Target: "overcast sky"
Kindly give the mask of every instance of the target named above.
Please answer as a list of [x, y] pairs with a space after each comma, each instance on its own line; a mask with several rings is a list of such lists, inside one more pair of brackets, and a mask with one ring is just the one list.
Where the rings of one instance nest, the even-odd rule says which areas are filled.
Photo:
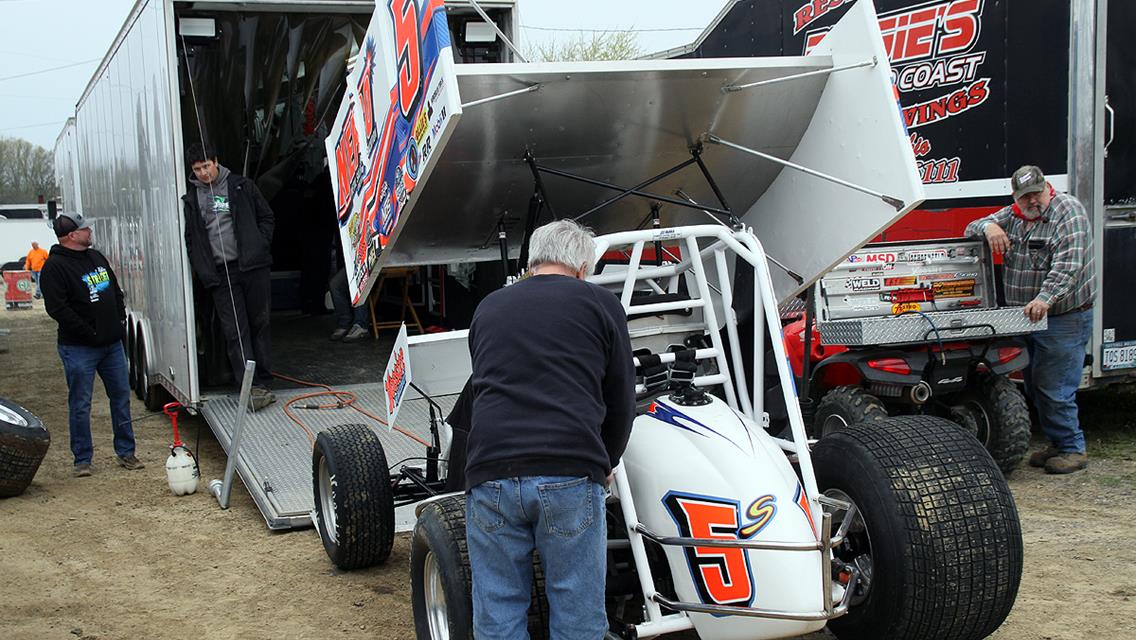
[[[23, 138], [51, 150], [63, 125], [136, 0], [0, 0], [0, 136]], [[639, 43], [647, 53], [690, 43], [719, 12], [727, 0], [520, 0], [523, 39], [530, 45], [539, 42], [570, 39], [579, 33], [555, 29], [639, 29]]]

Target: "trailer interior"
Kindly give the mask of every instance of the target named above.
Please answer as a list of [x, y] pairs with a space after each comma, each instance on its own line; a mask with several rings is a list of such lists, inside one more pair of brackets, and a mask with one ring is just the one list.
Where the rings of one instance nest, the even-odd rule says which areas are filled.
[[[322, 14], [277, 7], [258, 9], [255, 4], [177, 3], [177, 53], [183, 146], [204, 140], [216, 150], [222, 166], [253, 179], [272, 207], [276, 221], [272, 250], [272, 370], [302, 380], [332, 385], [375, 382], [381, 374], [396, 331], [379, 331], [377, 338], [344, 345], [327, 340], [336, 326], [328, 295], [328, 282], [342, 260], [324, 144], [345, 88], [348, 60], [357, 53], [374, 9], [371, 3], [330, 3]], [[460, 269], [448, 277], [443, 267], [421, 268], [411, 277], [410, 292], [423, 326], [465, 328], [477, 301], [504, 281], [498, 265], [486, 269]], [[220, 391], [234, 384], [210, 297], [194, 279], [194, 298], [201, 388]], [[447, 7], [455, 58], [462, 63], [508, 62], [512, 55], [470, 8]], [[382, 292], [375, 292], [377, 320], [396, 320], [402, 316], [402, 281], [389, 281]], [[512, 27], [509, 9], [487, 7], [487, 14], [508, 31]]]

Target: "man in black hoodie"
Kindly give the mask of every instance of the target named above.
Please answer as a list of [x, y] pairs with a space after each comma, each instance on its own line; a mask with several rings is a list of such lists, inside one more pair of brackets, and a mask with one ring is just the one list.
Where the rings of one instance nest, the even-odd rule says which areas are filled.
[[70, 445], [74, 458], [74, 476], [80, 477], [90, 476], [93, 451], [90, 426], [90, 414], [94, 376], [97, 372], [103, 382], [110, 405], [115, 449], [119, 465], [131, 470], [141, 469], [145, 466], [136, 458], [130, 411], [128, 368], [122, 342], [126, 317], [123, 294], [115, 275], [105, 257], [93, 248], [93, 231], [80, 212], [59, 213], [52, 223], [59, 242], [53, 246], [41, 272], [41, 285], [47, 313], [58, 322], [58, 350], [64, 366], [68, 387]]
[[216, 151], [195, 143], [186, 150], [186, 163], [193, 170], [192, 189], [184, 196], [185, 232], [188, 255], [194, 272], [201, 283], [210, 293], [226, 339], [227, 351], [235, 380], [238, 386], [243, 378], [245, 361], [251, 359], [256, 362], [251, 403], [255, 411], [276, 400], [268, 387], [272, 380], [269, 361], [270, 347], [269, 319], [271, 306], [270, 273], [274, 215], [266, 200], [251, 179], [233, 173], [218, 163]]

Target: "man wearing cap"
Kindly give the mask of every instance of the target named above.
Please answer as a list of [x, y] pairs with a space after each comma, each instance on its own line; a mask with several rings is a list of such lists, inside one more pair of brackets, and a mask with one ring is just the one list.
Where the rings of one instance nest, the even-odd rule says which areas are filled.
[[1055, 191], [1037, 166], [1023, 166], [1011, 176], [1013, 204], [967, 225], [967, 237], [984, 236], [993, 252], [1003, 255], [1006, 303], [1023, 306], [1032, 323], [1048, 317], [1048, 329], [1027, 335], [1030, 362], [1025, 372], [1026, 391], [1037, 409], [1040, 426], [1050, 445], [1029, 457], [1030, 466], [1044, 467], [1047, 473], [1071, 473], [1088, 467], [1084, 436], [1079, 424], [1076, 399], [1092, 324], [1092, 305], [1096, 292], [1092, 234], [1089, 219], [1082, 204], [1073, 196]]
[[54, 245], [42, 269], [41, 280], [46, 312], [58, 323], [58, 349], [64, 368], [68, 386], [70, 444], [74, 459], [74, 476], [90, 477], [93, 449], [90, 426], [90, 415], [94, 377], [97, 372], [103, 382], [109, 402], [114, 436], [113, 441], [118, 463], [129, 471], [145, 468], [135, 455], [135, 443], [130, 413], [130, 392], [127, 363], [122, 342], [126, 315], [122, 290], [106, 258], [93, 247], [93, 233], [88, 221], [79, 212], [65, 212], [58, 215], [52, 223], [59, 243]]

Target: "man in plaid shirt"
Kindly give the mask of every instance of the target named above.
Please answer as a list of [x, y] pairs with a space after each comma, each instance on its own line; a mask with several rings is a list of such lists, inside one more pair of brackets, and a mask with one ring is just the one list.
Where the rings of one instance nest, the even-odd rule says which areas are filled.
[[1088, 217], [1082, 204], [1070, 195], [1056, 192], [1037, 166], [1023, 166], [1012, 175], [1011, 184], [1014, 204], [969, 224], [964, 233], [969, 237], [984, 236], [993, 252], [1003, 255], [1006, 304], [1025, 307], [1025, 314], [1035, 323], [1048, 316], [1048, 329], [1027, 335], [1030, 362], [1025, 372], [1026, 391], [1035, 405], [1042, 430], [1051, 443], [1047, 448], [1034, 453], [1029, 460], [1031, 466], [1044, 467], [1047, 473], [1070, 473], [1086, 468], [1088, 463], [1083, 433], [1079, 426], [1076, 399], [1092, 324], [1092, 304], [1096, 291], [1092, 235]]

